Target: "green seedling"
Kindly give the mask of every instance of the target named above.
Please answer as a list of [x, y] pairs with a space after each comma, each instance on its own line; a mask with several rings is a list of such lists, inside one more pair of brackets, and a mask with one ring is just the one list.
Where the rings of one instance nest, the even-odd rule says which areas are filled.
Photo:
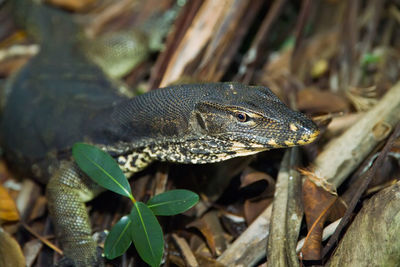
[[103, 187], [116, 193], [122, 195], [131, 199], [133, 206], [130, 214], [122, 217], [111, 229], [105, 241], [104, 252], [106, 258], [113, 259], [123, 254], [130, 246], [133, 243], [141, 258], [151, 266], [160, 266], [164, 247], [164, 242], [163, 233], [160, 225], [157, 220], [156, 215], [175, 215], [184, 212], [194, 206], [199, 200], [199, 196], [193, 192], [186, 190], [172, 190], [155, 196], [145, 203], [136, 200], [133, 195], [127, 179], [117, 163], [109, 154], [94, 146], [83, 143], [75, 143], [72, 149], [73, 156], [77, 164], [90, 178]]

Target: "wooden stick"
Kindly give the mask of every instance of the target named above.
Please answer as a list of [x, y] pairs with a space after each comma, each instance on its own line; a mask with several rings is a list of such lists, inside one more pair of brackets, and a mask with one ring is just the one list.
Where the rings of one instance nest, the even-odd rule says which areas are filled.
[[400, 82], [397, 82], [386, 94], [379, 102], [356, 123], [350, 128], [337, 138], [328, 143], [321, 154], [319, 154], [314, 163], [315, 169], [314, 171], [316, 175], [325, 179], [330, 183], [337, 188], [357, 167], [362, 161], [373, 149], [377, 144], [388, 136], [395, 126], [400, 120]]

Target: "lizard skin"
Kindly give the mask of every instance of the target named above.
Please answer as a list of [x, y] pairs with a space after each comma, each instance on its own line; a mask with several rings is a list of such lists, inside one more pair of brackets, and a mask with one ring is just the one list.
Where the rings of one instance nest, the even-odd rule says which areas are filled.
[[[71, 258], [76, 266], [92, 266], [100, 263], [96, 254], [96, 245], [91, 236], [91, 227], [85, 204], [103, 190], [88, 178], [71, 159], [70, 147], [76, 142], [84, 141], [98, 146], [114, 156], [125, 173], [130, 175], [144, 168], [154, 160], [196, 164], [217, 162], [240, 156], [244, 156], [275, 148], [303, 145], [311, 142], [320, 134], [317, 126], [303, 114], [290, 110], [267, 88], [259, 86], [247, 86], [236, 83], [221, 83], [178, 85], [156, 90], [132, 99], [119, 95], [115, 84], [106, 77], [101, 70], [82, 53], [73, 37], [79, 32], [68, 15], [48, 7], [29, 3], [32, 6], [25, 6], [26, 13], [24, 19], [34, 26], [33, 31], [41, 45], [41, 51], [10, 81], [0, 123], [1, 143], [8, 161], [23, 172], [32, 174], [47, 185], [46, 193], [50, 212], [55, 225], [56, 234], [62, 244], [66, 257]], [[46, 18], [46, 22], [41, 22], [40, 18]]]

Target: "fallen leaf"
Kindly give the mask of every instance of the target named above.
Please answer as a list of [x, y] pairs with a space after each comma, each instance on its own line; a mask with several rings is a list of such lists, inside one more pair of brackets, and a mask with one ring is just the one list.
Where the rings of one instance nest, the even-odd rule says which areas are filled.
[[3, 221], [16, 221], [20, 219], [19, 215], [15, 202], [11, 197], [8, 192], [7, 189], [0, 185], [0, 222]]
[[246, 222], [244, 217], [240, 215], [231, 213], [226, 211], [222, 211], [221, 218], [221, 222], [224, 228], [233, 238], [237, 238], [238, 237], [246, 230], [247, 226]]
[[18, 58], [14, 58], [3, 60], [5, 61], [0, 62], [0, 77], [7, 77], [21, 69], [28, 61], [31, 58], [29, 57], [16, 57]]
[[32, 266], [34, 262], [41, 250], [43, 246], [43, 243], [38, 239], [33, 239], [29, 241], [23, 246], [23, 253], [25, 256], [26, 262], [26, 266], [30, 267], [31, 266]]
[[45, 1], [53, 5], [67, 9], [73, 11], [80, 11], [85, 9], [97, 1], [95, 0], [49, 0]]
[[172, 234], [172, 238], [176, 244], [178, 246], [181, 253], [185, 262], [185, 265], [190, 267], [199, 266], [194, 255], [193, 256], [193, 252], [190, 248], [187, 242], [184, 238], [180, 237], [176, 234]]
[[206, 266], [219, 267], [223, 267], [226, 266], [220, 263], [216, 260], [212, 258], [205, 256], [201, 254], [196, 254], [196, 258], [199, 264], [199, 266]]
[[269, 198], [267, 199], [263, 199], [256, 201], [246, 200], [244, 204], [244, 213], [247, 225], [250, 225], [273, 201], [273, 198]]
[[255, 197], [259, 198], [264, 197], [273, 197], [275, 189], [275, 180], [271, 176], [264, 172], [257, 171], [249, 167], [247, 167], [242, 173], [240, 178], [241, 180], [240, 190], [242, 194], [244, 194], [246, 198], [251, 197], [250, 193], [253, 193]]
[[0, 229], [0, 266], [8, 267], [24, 267], [25, 265], [25, 259], [23, 255], [20, 247], [16, 240], [10, 235], [1, 228]]
[[189, 224], [188, 223], [188, 227], [194, 227], [198, 229], [202, 233], [206, 240], [208, 245], [212, 252], [214, 256], [219, 255], [226, 249], [228, 241], [225, 238], [223, 229], [220, 223], [217, 211], [213, 210], [213, 211], [208, 212], [201, 218]]
[[297, 95], [297, 107], [299, 110], [306, 111], [310, 113], [326, 113], [341, 112], [345, 112], [350, 110], [350, 104], [345, 97], [342, 96], [329, 91], [322, 91], [315, 88], [306, 88], [306, 89], [299, 91]]
[[39, 196], [36, 200], [31, 212], [30, 211], [29, 221], [36, 219], [44, 215], [46, 210], [47, 198], [44, 196]]
[[[330, 212], [332, 206], [336, 200], [337, 196], [326, 190], [309, 179], [306, 179], [303, 185], [303, 202], [307, 225], [309, 231], [306, 238], [304, 245], [301, 251], [303, 261], [304, 260], [321, 260], [322, 240], [322, 235], [324, 223]], [[324, 184], [322, 181], [320, 184]]]

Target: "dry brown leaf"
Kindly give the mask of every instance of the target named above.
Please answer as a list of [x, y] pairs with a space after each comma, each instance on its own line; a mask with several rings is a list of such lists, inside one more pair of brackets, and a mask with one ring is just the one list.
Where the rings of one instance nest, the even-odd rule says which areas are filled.
[[7, 59], [1, 62], [0, 63], [0, 77], [7, 77], [13, 73], [14, 73], [21, 69], [27, 62], [30, 58], [31, 57], [16, 57], [18, 58]]
[[235, 238], [239, 237], [245, 230], [247, 227], [247, 223], [246, 225], [245, 218], [241, 215], [235, 214], [228, 212], [222, 211], [221, 218], [221, 222], [224, 228], [228, 234]]
[[346, 202], [344, 201], [342, 197], [338, 197], [336, 201], [333, 204], [329, 212], [329, 214], [326, 221], [333, 222], [343, 217], [348, 207]]
[[72, 11], [81, 11], [87, 8], [91, 5], [97, 1], [95, 0], [47, 0], [45, 1], [55, 6], [61, 7]]
[[366, 111], [372, 108], [378, 101], [378, 96], [377, 87], [378, 86], [374, 85], [373, 86], [361, 88], [362, 87], [350, 87], [347, 93], [348, 98], [351, 100], [355, 108], [359, 111]]
[[196, 255], [199, 254], [204, 255], [208, 257], [212, 257], [212, 254], [210, 249], [207, 245], [205, 240], [201, 236], [194, 234], [193, 233], [190, 237], [189, 244], [191, 249]]
[[196, 254], [196, 258], [199, 264], [199, 266], [203, 266], [218, 267], [224, 267], [226, 266], [222, 264], [217, 261], [216, 260], [209, 257], [205, 256], [201, 254]]
[[292, 53], [292, 49], [288, 49], [280, 52], [278, 56], [273, 58], [264, 65], [260, 79], [260, 83], [269, 87], [281, 100], [285, 101], [286, 97], [287, 97], [283, 89], [285, 88], [289, 88], [292, 82], [290, 75], [290, 71], [289, 66]]
[[[240, 176], [241, 182], [240, 189], [243, 194], [246, 189], [251, 191], [251, 187], [257, 186], [257, 190], [253, 190], [256, 195], [254, 197], [260, 198], [265, 197], [272, 197], [275, 190], [275, 180], [268, 174], [264, 172], [257, 171], [249, 167], [247, 167], [242, 173], [241, 178]], [[245, 195], [246, 198], [253, 197]], [[261, 190], [264, 188], [263, 192]]]
[[19, 215], [15, 202], [11, 197], [8, 192], [7, 189], [0, 185], [0, 222], [3, 221], [16, 221], [20, 219]]
[[[275, 189], [275, 180], [271, 176], [264, 172], [257, 171], [249, 167], [247, 167], [243, 172], [240, 178], [241, 182], [240, 189], [242, 194], [247, 198], [244, 204], [243, 209], [246, 221], [248, 225], [257, 218], [259, 214], [263, 212], [268, 205], [272, 202]], [[262, 181], [265, 186], [263, 190], [262, 185]], [[253, 188], [256, 187], [256, 189]]]
[[172, 234], [172, 238], [179, 249], [182, 255], [185, 262], [185, 266], [191, 266], [189, 267], [199, 266], [196, 260], [192, 250], [190, 248], [187, 242], [184, 238], [180, 237], [176, 234]]
[[[389, 155], [387, 159], [382, 163], [382, 167], [378, 169], [373, 179], [369, 185], [369, 187], [368, 191], [370, 191], [375, 186], [379, 187], [388, 183], [390, 184], [391, 183], [397, 179], [400, 179], [400, 162], [398, 159], [398, 155], [396, 159], [396, 157]], [[395, 153], [392, 154], [395, 155]]]
[[202, 234], [206, 240], [207, 244], [211, 251], [213, 255], [216, 255], [216, 249], [215, 240], [212, 232], [209, 225], [208, 224], [204, 219], [205, 218], [201, 218], [197, 220], [187, 225], [189, 226], [186, 227], [193, 227], [199, 230]]
[[292, 59], [292, 65], [294, 72], [298, 75], [296, 75], [301, 81], [310, 76], [311, 78], [312, 74], [311, 71], [317, 62], [326, 61], [325, 65], [329, 65], [330, 59], [336, 55], [338, 48], [337, 44], [339, 40], [338, 30], [330, 31], [315, 35], [308, 40], [304, 41], [299, 49], [296, 50], [295, 55]]
[[307, 88], [297, 93], [297, 107], [299, 110], [306, 111], [309, 113], [323, 113], [342, 112], [346, 112], [350, 110], [350, 104], [345, 97], [339, 95], [329, 91], [322, 91], [315, 88]]
[[295, 81], [294, 77], [290, 73], [290, 65], [293, 64], [298, 66], [296, 72], [298, 72], [298, 77], [307, 77], [312, 74], [308, 72], [317, 62], [323, 60], [327, 62], [333, 57], [334, 57], [337, 51], [338, 31], [334, 30], [316, 35], [305, 42], [304, 42], [300, 52], [296, 54], [296, 58], [294, 59], [297, 63], [293, 62], [292, 59], [293, 48], [280, 51], [278, 55], [265, 63], [263, 68], [260, 82], [271, 87], [273, 89], [275, 88], [274, 93], [278, 93], [278, 96], [282, 99], [279, 93], [280, 89], [287, 88], [296, 87], [299, 81], [304, 81], [301, 79]]
[[203, 217], [189, 224], [188, 223], [188, 227], [194, 227], [198, 229], [203, 235], [206, 240], [208, 245], [214, 256], [220, 255], [227, 247], [227, 241], [225, 238], [223, 229], [219, 221], [218, 212], [216, 211], [211, 211], [206, 213]]
[[46, 197], [41, 195], [36, 200], [31, 212], [30, 213], [29, 219], [30, 221], [40, 217], [44, 215], [46, 210], [47, 199]]
[[43, 246], [43, 243], [38, 239], [33, 239], [29, 241], [23, 246], [23, 253], [25, 256], [26, 262], [26, 266], [28, 267], [32, 266], [41, 250]]
[[275, 182], [273, 178], [271, 176], [264, 172], [254, 170], [253, 168], [247, 167], [243, 172], [240, 178], [241, 179], [241, 183], [240, 187], [242, 188], [260, 180], [264, 180], [273, 186], [272, 191], [274, 191], [274, 188]]
[[0, 184], [2, 184], [6, 181], [11, 177], [12, 177], [11, 173], [10, 173], [4, 160], [0, 160]]
[[16, 199], [16, 203], [18, 206], [18, 210], [20, 213], [21, 218], [25, 219], [29, 218], [32, 207], [35, 203], [41, 194], [42, 190], [38, 183], [35, 182], [31, 179], [23, 179], [23, 180], [21, 184], [21, 188]]
[[271, 198], [269, 199], [263, 199], [256, 201], [246, 200], [244, 204], [244, 213], [246, 221], [247, 224], [250, 225], [266, 208], [272, 203], [273, 199]]
[[23, 255], [20, 247], [16, 240], [10, 235], [1, 228], [0, 229], [0, 266], [9, 267], [24, 267], [25, 265], [25, 259]]
[[318, 260], [321, 258], [322, 240], [322, 236], [323, 226], [325, 221], [329, 214], [331, 208], [337, 197], [329, 192], [318, 186], [313, 182], [309, 179], [306, 179], [303, 185], [303, 199], [304, 209], [306, 217], [307, 226], [309, 230], [303, 247], [301, 251], [302, 259], [307, 260]]

